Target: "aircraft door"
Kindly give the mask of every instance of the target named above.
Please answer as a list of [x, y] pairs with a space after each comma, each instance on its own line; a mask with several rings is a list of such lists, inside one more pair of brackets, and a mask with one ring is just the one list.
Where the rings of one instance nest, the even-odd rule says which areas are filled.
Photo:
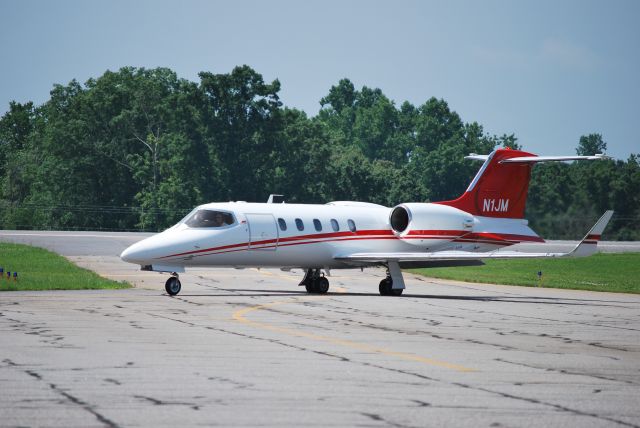
[[272, 214], [246, 214], [247, 222], [249, 226], [249, 250], [269, 250], [273, 251], [277, 248], [279, 236], [275, 218]]

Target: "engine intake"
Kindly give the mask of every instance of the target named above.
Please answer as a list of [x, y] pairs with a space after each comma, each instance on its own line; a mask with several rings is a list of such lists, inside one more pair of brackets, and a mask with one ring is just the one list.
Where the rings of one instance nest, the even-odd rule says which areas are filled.
[[401, 206], [396, 206], [392, 211], [390, 218], [390, 223], [392, 228], [396, 233], [400, 233], [404, 232], [407, 228], [409, 224], [410, 220], [410, 213], [405, 207]]

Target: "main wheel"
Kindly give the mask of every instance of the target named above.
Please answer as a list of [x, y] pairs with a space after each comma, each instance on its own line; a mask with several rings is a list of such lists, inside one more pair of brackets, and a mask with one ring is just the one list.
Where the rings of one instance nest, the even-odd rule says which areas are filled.
[[313, 282], [310, 282], [305, 284], [305, 287], [308, 293], [313, 294], [317, 292]]
[[381, 280], [379, 284], [379, 291], [380, 295], [387, 296], [385, 295], [390, 295], [391, 292], [392, 282], [390, 278], [384, 278], [386, 279]]
[[177, 295], [181, 290], [181, 284], [178, 278], [173, 276], [166, 281], [165, 286], [166, 293], [172, 296]]
[[403, 289], [394, 289], [392, 288], [393, 282], [390, 278], [386, 278], [382, 280], [381, 281], [379, 285], [379, 291], [381, 295], [388, 296], [398, 296], [402, 295], [403, 291]]
[[403, 289], [391, 289], [389, 295], [394, 296], [398, 296], [402, 295], [403, 291]]
[[321, 277], [317, 279], [316, 284], [316, 292], [320, 294], [325, 294], [328, 292], [329, 288], [329, 282], [327, 278], [325, 277]]

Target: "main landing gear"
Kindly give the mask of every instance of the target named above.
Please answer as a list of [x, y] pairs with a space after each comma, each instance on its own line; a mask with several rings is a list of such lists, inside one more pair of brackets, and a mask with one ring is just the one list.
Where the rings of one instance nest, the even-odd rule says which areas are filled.
[[386, 278], [380, 281], [379, 286], [379, 291], [380, 295], [387, 296], [399, 296], [403, 293], [403, 289], [396, 289], [392, 288], [393, 284], [393, 280], [392, 280], [391, 276], [387, 276]]
[[387, 277], [379, 283], [379, 291], [380, 295], [387, 296], [399, 296], [402, 294], [405, 287], [404, 282], [400, 268], [398, 262], [394, 262], [390, 261], [387, 266]]
[[165, 284], [165, 289], [167, 293], [171, 296], [174, 296], [178, 294], [181, 290], [181, 283], [179, 279], [179, 275], [175, 272], [170, 275], [172, 276], [167, 279], [167, 280]]
[[326, 294], [329, 289], [329, 282], [327, 278], [322, 274], [320, 269], [308, 269], [303, 279], [299, 285], [304, 285], [308, 293], [313, 294]]

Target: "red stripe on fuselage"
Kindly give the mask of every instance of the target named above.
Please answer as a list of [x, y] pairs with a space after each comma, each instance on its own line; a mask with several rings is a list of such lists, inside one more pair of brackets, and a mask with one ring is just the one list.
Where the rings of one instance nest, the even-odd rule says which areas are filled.
[[[363, 231], [351, 232], [347, 231], [330, 233], [311, 234], [287, 237], [283, 238], [233, 244], [196, 250], [164, 256], [159, 259], [186, 256], [198, 257], [202, 256], [247, 250], [262, 249], [328, 242], [333, 242], [357, 240], [420, 239], [447, 239], [456, 242], [489, 244], [505, 246], [520, 242], [545, 242], [540, 238], [536, 236], [508, 234], [478, 233], [470, 233], [460, 236], [461, 231], [451, 230], [436, 230], [410, 231], [405, 237], [398, 237], [390, 230], [361, 230]], [[417, 232], [427, 233], [419, 236]]]
[[[204, 249], [194, 250], [165, 256], [160, 258], [166, 258], [178, 256], [194, 254], [241, 246], [256, 245], [263, 245], [278, 242], [287, 242], [304, 240], [309, 239], [324, 239], [338, 237], [364, 236], [375, 235], [389, 235], [393, 237], [393, 231], [389, 230], [361, 230], [363, 231], [350, 232], [350, 231], [327, 233], [301, 235], [297, 236], [285, 237], [277, 239], [273, 239], [258, 241], [248, 242]], [[315, 241], [319, 243], [324, 241]]]

